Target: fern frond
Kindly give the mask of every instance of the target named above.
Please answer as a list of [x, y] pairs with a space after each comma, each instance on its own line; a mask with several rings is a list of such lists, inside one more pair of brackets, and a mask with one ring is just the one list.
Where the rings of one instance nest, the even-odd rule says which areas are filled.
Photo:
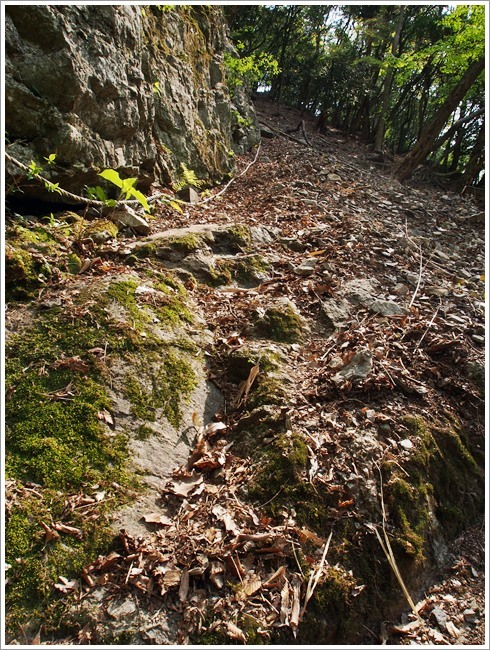
[[178, 179], [172, 183], [173, 190], [177, 192], [187, 187], [192, 186], [198, 189], [203, 185], [204, 181], [199, 179], [198, 178], [193, 170], [188, 168], [183, 161], [180, 165], [182, 171]]

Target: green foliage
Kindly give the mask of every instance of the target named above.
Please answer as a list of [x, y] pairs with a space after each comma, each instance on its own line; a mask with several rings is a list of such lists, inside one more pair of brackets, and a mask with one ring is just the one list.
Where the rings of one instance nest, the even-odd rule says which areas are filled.
[[[251, 118], [244, 118], [237, 110], [233, 110], [232, 113], [235, 123], [240, 127], [246, 128], [250, 126], [252, 122]], [[233, 153], [232, 151], [232, 155], [234, 155]]]
[[106, 169], [99, 173], [99, 176], [110, 182], [120, 189], [122, 198], [126, 200], [131, 198], [131, 197], [135, 199], [144, 207], [145, 211], [150, 212], [151, 210], [146, 198], [142, 193], [134, 188], [135, 183], [137, 182], [137, 178], [133, 178], [121, 179], [118, 172], [112, 169]]
[[35, 162], [35, 161], [31, 160], [29, 165], [29, 169], [28, 178], [32, 179], [36, 177], [40, 174], [42, 173], [44, 168]]
[[[252, 89], [260, 84], [268, 84], [273, 77], [279, 73], [279, 66], [277, 61], [272, 55], [265, 52], [242, 57], [237, 57], [225, 52], [224, 59], [229, 87], [232, 93], [238, 86], [245, 86]], [[237, 49], [243, 49], [240, 43], [237, 43]]]
[[[400, 13], [400, 7], [384, 3], [370, 6], [348, 5], [334, 8], [330, 5], [305, 6], [281, 5], [241, 6], [226, 10], [234, 42], [242, 58], [226, 57], [231, 88], [245, 78], [249, 88], [266, 87], [272, 98], [322, 116], [323, 123], [361, 136], [369, 142], [373, 142], [381, 116], [383, 120], [386, 146], [395, 153], [404, 153], [414, 146], [424, 126], [446, 99], [471, 62], [483, 56], [485, 41], [485, 8], [481, 5], [407, 5], [404, 9], [400, 40], [396, 51], [392, 51]], [[481, 114], [464, 124], [452, 139], [442, 145], [442, 150], [433, 152], [431, 162], [438, 165], [436, 171], [456, 173], [469, 169], [476, 183], [483, 168], [484, 151], [480, 143], [480, 151], [472, 152], [484, 119]], [[484, 108], [484, 74], [481, 74], [448, 121], [446, 128], [462, 117]], [[261, 76], [259, 63], [263, 55], [273, 57], [279, 67], [274, 73]], [[483, 162], [474, 170], [469, 163], [472, 155]]]
[[177, 192], [181, 190], [190, 186], [198, 189], [202, 187], [205, 181], [198, 179], [198, 178], [193, 170], [188, 168], [182, 161], [180, 164], [181, 172], [178, 179], [172, 183], [173, 190]]

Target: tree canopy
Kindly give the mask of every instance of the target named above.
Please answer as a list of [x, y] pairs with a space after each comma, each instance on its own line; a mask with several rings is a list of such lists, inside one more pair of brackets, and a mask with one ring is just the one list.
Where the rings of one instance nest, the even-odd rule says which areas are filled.
[[427, 163], [434, 173], [454, 178], [460, 188], [480, 182], [484, 171], [484, 73], [485, 7], [481, 5], [385, 5], [310, 5], [227, 6], [225, 11], [234, 41], [243, 61], [264, 61], [266, 55], [268, 65], [256, 65], [251, 90], [267, 88], [272, 99], [310, 111], [319, 116], [319, 122], [361, 136], [377, 152], [405, 155], [394, 170], [400, 179], [407, 178], [420, 163]]

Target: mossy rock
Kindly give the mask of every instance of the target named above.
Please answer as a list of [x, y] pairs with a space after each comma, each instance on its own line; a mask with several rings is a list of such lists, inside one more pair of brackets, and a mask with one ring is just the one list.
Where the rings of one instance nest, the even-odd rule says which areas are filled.
[[62, 250], [58, 241], [47, 229], [40, 225], [28, 227], [16, 224], [7, 228], [6, 235], [5, 258], [5, 272], [6, 294], [7, 300], [24, 300], [30, 298], [39, 287], [46, 284], [53, 272], [51, 262], [59, 257]]
[[218, 254], [235, 254], [247, 252], [252, 243], [252, 239], [249, 227], [244, 224], [235, 224], [226, 228], [218, 229], [213, 231], [213, 237], [214, 241], [210, 244], [214, 252]]
[[189, 398], [197, 384], [196, 374], [192, 365], [188, 360], [188, 354], [183, 353], [176, 348], [168, 348], [154, 355], [146, 354], [138, 360], [134, 359], [131, 365], [131, 370], [126, 376], [124, 391], [125, 397], [131, 402], [131, 411], [138, 420], [153, 422], [164, 415], [173, 427], [180, 427], [182, 416], [182, 406]]
[[[307, 446], [302, 436], [294, 432], [286, 431], [284, 425], [280, 429], [278, 420], [264, 419], [249, 432], [249, 437], [255, 440], [254, 448], [250, 443], [250, 453], [257, 468], [257, 473], [247, 486], [247, 498], [260, 505], [264, 504], [266, 511], [275, 517], [281, 515], [284, 510], [295, 510], [298, 523], [309, 526], [321, 527], [326, 514], [318, 500], [318, 496], [306, 477], [308, 454]], [[243, 430], [242, 437], [248, 433]]]
[[67, 260], [67, 265], [68, 269], [71, 274], [75, 275], [79, 273], [82, 267], [82, 263], [80, 257], [75, 253], [70, 253]]
[[264, 315], [259, 317], [254, 324], [254, 330], [257, 335], [263, 338], [267, 338], [274, 341], [288, 343], [297, 343], [301, 341], [305, 338], [307, 330], [306, 323], [299, 313], [294, 304], [287, 300], [281, 300], [266, 309]]
[[[61, 575], [69, 579], [78, 578], [81, 568], [109, 549], [113, 534], [109, 525], [109, 511], [131, 500], [141, 483], [129, 467], [129, 435], [121, 428], [113, 430], [105, 424], [103, 414], [111, 412], [112, 404], [109, 388], [112, 378], [109, 368], [119, 359], [136, 358], [132, 383], [140, 382], [142, 388], [131, 405], [134, 410], [147, 408], [150, 420], [162, 414], [175, 424], [179, 422], [181, 405], [195, 386], [196, 375], [187, 358], [196, 358], [196, 347], [183, 333], [194, 319], [186, 304], [186, 291], [171, 274], [151, 271], [145, 279], [129, 275], [106, 279], [85, 279], [85, 286], [74, 297], [74, 303], [68, 310], [55, 307], [42, 309], [29, 324], [8, 337], [6, 345], [6, 450], [5, 467], [6, 477], [21, 486], [29, 482], [36, 485], [32, 496], [17, 498], [9, 509], [6, 530], [9, 548], [7, 554], [10, 581], [6, 591], [9, 629], [14, 636], [26, 621], [43, 621], [45, 632], [64, 628], [66, 599], [55, 598], [53, 587]], [[86, 518], [66, 508], [66, 495], [91, 494], [102, 491], [112, 498], [95, 505], [97, 518]], [[81, 528], [81, 539], [64, 535], [47, 543], [41, 521], [49, 526], [56, 520]], [[144, 418], [137, 434], [142, 438], [152, 434]], [[104, 362], [95, 352], [104, 349]]]
[[436, 517], [448, 542], [465, 528], [465, 526], [483, 511], [483, 472], [474, 459], [460, 424], [452, 418], [442, 422], [426, 423], [422, 418], [407, 416], [402, 421], [414, 437], [415, 449], [408, 461], [404, 464], [405, 474], [395, 464], [385, 463], [384, 468], [386, 475], [386, 500], [397, 529], [395, 543], [409, 555], [421, 559], [430, 552], [430, 541], [433, 530], [432, 519]]
[[255, 254], [243, 256], [238, 258], [222, 258], [217, 261], [216, 265], [222, 274], [228, 281], [232, 280], [240, 286], [250, 288], [258, 285], [269, 278], [268, 272], [270, 268], [269, 263], [260, 255]]
[[95, 244], [102, 244], [117, 237], [119, 230], [117, 225], [112, 221], [108, 219], [96, 219], [85, 226], [83, 233], [83, 237], [87, 239], [92, 239]]

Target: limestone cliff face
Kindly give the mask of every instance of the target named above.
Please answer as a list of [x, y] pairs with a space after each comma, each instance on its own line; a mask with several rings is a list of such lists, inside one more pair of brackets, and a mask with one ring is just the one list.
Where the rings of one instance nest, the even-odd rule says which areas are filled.
[[[7, 136], [13, 145], [8, 147], [9, 153], [25, 163], [56, 153], [56, 165], [50, 179], [76, 194], [87, 184], [97, 183], [97, 171], [107, 167], [138, 177], [143, 191], [153, 182], [168, 183], [183, 162], [201, 178], [217, 179], [234, 167], [231, 151], [242, 153], [258, 140], [254, 113], [247, 98], [238, 92], [231, 100], [225, 78], [224, 53], [231, 50], [221, 6], [176, 7], [169, 10], [129, 5], [107, 6], [48, 6], [27, 4], [6, 7], [6, 80], [5, 87]], [[19, 169], [8, 163], [7, 180], [19, 182]], [[243, 130], [243, 121], [251, 125]]]

